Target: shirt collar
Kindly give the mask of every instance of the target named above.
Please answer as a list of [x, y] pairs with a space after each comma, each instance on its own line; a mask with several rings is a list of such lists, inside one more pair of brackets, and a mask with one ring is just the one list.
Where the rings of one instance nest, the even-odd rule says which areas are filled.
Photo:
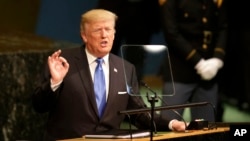
[[[94, 62], [96, 62], [94, 61], [98, 58], [89, 53], [89, 52], [85, 47], [86, 56], [87, 54], [88, 63], [89, 65], [93, 63]], [[105, 64], [109, 63], [108, 62], [108, 60], [109, 54], [108, 54], [103, 57], [104, 63]]]

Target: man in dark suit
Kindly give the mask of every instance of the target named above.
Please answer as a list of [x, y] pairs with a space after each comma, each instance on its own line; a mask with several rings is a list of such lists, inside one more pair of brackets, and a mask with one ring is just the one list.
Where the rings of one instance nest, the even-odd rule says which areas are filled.
[[[138, 93], [138, 84], [134, 66], [131, 64], [125, 61], [123, 67], [123, 60], [119, 57], [110, 53], [115, 35], [115, 23], [117, 16], [113, 13], [109, 11], [101, 9], [95, 9], [89, 11], [82, 15], [81, 24], [81, 36], [85, 44], [81, 47], [77, 48], [71, 48], [55, 51], [52, 55], [48, 57], [48, 65], [44, 74], [44, 78], [33, 94], [33, 103], [35, 111], [42, 113], [49, 112], [49, 116], [46, 133], [46, 140], [52, 140], [74, 138], [78, 138], [84, 135], [101, 131], [115, 129], [119, 129], [121, 124], [125, 117], [117, 112], [124, 110], [142, 108], [146, 107], [141, 97], [133, 96], [130, 95], [127, 89], [127, 85], [131, 86], [134, 92]], [[98, 107], [97, 105], [93, 81], [95, 76], [94, 72], [97, 65], [96, 59], [101, 57], [104, 61], [101, 65], [103, 69], [105, 78], [104, 86], [106, 86], [105, 97], [106, 105], [102, 117], [98, 113]], [[158, 115], [155, 115], [155, 121], [157, 130], [170, 130], [181, 131], [185, 130], [185, 123], [177, 120], [170, 120], [166, 118], [162, 118]], [[146, 113], [131, 116], [131, 121], [136, 127], [144, 129], [150, 129], [150, 116]], [[124, 68], [126, 68], [126, 72], [124, 72]]]

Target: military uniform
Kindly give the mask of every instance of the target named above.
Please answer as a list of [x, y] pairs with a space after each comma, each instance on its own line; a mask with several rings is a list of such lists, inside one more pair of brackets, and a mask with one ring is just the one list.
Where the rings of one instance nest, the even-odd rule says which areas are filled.
[[[174, 82], [180, 84], [181, 88], [176, 90], [176, 95], [178, 96], [171, 97], [171, 100], [166, 100], [173, 104], [180, 104], [185, 103], [185, 101], [194, 98], [191, 102], [207, 101], [213, 103], [211, 104], [216, 105], [217, 89], [217, 82], [216, 77], [211, 80], [202, 80], [200, 76], [196, 71], [195, 66], [202, 58], [206, 59], [213, 58], [218, 58], [224, 60], [227, 35], [227, 21], [226, 8], [225, 1], [219, 0], [159, 0], [161, 6], [160, 7], [162, 16], [163, 30], [166, 42], [169, 49], [170, 59], [171, 60]], [[187, 94], [182, 97], [177, 97], [180, 96], [179, 92], [183, 94], [185, 90], [184, 89], [188, 90], [189, 86], [191, 86], [189, 94]], [[164, 81], [166, 82], [170, 79], [164, 75]], [[198, 89], [197, 87], [201, 88], [199, 92], [195, 92], [194, 91]], [[206, 94], [201, 98], [201, 96], [205, 90]], [[195, 96], [196, 93], [200, 93], [200, 96]], [[183, 83], [185, 87], [181, 87]], [[183, 99], [186, 95], [186, 100]], [[163, 74], [164, 74], [164, 69], [162, 70]], [[180, 100], [174, 97], [182, 99]], [[207, 117], [211, 119], [213, 117]]]
[[227, 33], [226, 10], [224, 5], [221, 0], [216, 2], [212, 0], [165, 0], [165, 2], [161, 3], [161, 8], [163, 16], [163, 28], [165, 35], [165, 39], [170, 52], [170, 57], [172, 65], [172, 69], [174, 74], [174, 80], [180, 82], [190, 83], [200, 81], [200, 76], [196, 72], [194, 67], [198, 62], [201, 58], [206, 58], [217, 57], [223, 59], [225, 55], [226, 39]]

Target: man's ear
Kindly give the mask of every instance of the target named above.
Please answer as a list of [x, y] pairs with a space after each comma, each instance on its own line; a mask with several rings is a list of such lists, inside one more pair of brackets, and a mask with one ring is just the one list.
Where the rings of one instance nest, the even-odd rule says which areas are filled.
[[87, 39], [84, 32], [82, 30], [80, 34], [82, 39], [84, 42], [87, 42]]

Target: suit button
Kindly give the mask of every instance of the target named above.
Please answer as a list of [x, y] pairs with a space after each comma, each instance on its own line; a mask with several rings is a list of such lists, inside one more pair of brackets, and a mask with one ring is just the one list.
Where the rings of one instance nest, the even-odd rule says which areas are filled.
[[203, 17], [202, 20], [203, 23], [207, 23], [207, 18], [205, 17]]
[[189, 17], [189, 15], [186, 11], [186, 13], [184, 13], [184, 17], [187, 18]]
[[207, 49], [207, 44], [203, 44], [202, 47], [203, 49]]

